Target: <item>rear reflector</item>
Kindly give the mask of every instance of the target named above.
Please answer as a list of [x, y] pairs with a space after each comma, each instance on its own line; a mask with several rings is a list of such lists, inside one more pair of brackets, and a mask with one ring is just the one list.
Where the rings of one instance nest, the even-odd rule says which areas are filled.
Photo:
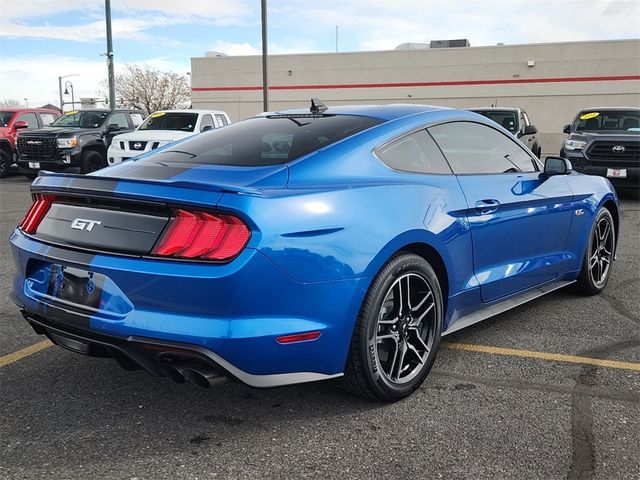
[[321, 331], [313, 331], [304, 333], [288, 335], [276, 337], [276, 341], [279, 343], [284, 344], [300, 342], [309, 341], [317, 339], [321, 335]]
[[38, 226], [44, 218], [55, 199], [55, 196], [38, 194], [35, 198], [34, 202], [22, 221], [19, 226], [20, 229], [29, 234], [34, 234], [37, 230]]
[[247, 243], [250, 235], [248, 227], [238, 218], [230, 215], [214, 214], [198, 211], [189, 211], [182, 209], [176, 209], [167, 230], [157, 245], [152, 251], [152, 255], [189, 259], [222, 260], [230, 259], [240, 253]]

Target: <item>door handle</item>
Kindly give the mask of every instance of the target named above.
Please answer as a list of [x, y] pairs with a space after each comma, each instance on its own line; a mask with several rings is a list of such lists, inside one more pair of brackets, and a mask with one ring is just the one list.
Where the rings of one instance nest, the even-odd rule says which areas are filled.
[[487, 214], [495, 212], [498, 208], [500, 204], [499, 200], [491, 199], [487, 199], [483, 200], [476, 201], [475, 207], [477, 211], [481, 214]]

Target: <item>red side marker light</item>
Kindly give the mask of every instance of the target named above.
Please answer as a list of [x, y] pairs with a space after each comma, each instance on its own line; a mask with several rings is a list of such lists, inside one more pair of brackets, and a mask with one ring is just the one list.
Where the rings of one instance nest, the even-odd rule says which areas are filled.
[[276, 337], [276, 341], [281, 344], [285, 344], [301, 342], [314, 340], [320, 337], [322, 331], [313, 331], [304, 333], [287, 335], [283, 336]]

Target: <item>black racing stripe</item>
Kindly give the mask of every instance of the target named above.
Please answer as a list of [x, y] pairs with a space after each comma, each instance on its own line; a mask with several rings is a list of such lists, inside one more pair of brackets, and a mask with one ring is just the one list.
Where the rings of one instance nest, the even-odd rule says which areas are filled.
[[31, 308], [25, 308], [27, 313], [45, 318], [50, 321], [63, 325], [88, 330], [90, 326], [90, 315], [74, 309], [70, 307], [64, 307], [41, 303], [37, 303], [36, 311], [32, 311]]
[[113, 193], [118, 183], [118, 179], [104, 178], [93, 176], [75, 176], [67, 178], [60, 184], [46, 182], [47, 177], [45, 176], [43, 181], [33, 184], [31, 190], [34, 194], [43, 191], [75, 190], [84, 192], [97, 194], [104, 193]]
[[71, 264], [75, 264], [79, 266], [89, 268], [96, 256], [96, 254], [74, 250], [60, 248], [55, 246], [46, 246], [41, 253], [42, 255], [46, 256], [46, 260], [52, 263]]
[[119, 173], [119, 177], [125, 179], [137, 179], [160, 180], [165, 180], [170, 179], [187, 171], [193, 168], [193, 165], [171, 165], [148, 163], [141, 162], [129, 164], [127, 169]]

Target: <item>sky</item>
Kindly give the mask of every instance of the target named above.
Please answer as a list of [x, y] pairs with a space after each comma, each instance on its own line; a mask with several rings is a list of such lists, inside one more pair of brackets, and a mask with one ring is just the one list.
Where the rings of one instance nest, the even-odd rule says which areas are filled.
[[[388, 50], [407, 42], [427, 42], [438, 39], [468, 38], [472, 46], [570, 41], [640, 38], [640, 0], [268, 0], [268, 45], [270, 54], [329, 52], [336, 51], [336, 26], [338, 26], [338, 51]], [[76, 99], [83, 97], [95, 97], [107, 75], [104, 0], [0, 0], [0, 100], [14, 99], [30, 106], [39, 106], [47, 103], [58, 104], [58, 76], [73, 75], [63, 80], [72, 82]], [[114, 53], [116, 69], [128, 63], [147, 63], [161, 70], [187, 74], [190, 69], [190, 58], [204, 55], [208, 51], [218, 51], [230, 55], [255, 55], [261, 52], [260, 0], [111, 0]]]

